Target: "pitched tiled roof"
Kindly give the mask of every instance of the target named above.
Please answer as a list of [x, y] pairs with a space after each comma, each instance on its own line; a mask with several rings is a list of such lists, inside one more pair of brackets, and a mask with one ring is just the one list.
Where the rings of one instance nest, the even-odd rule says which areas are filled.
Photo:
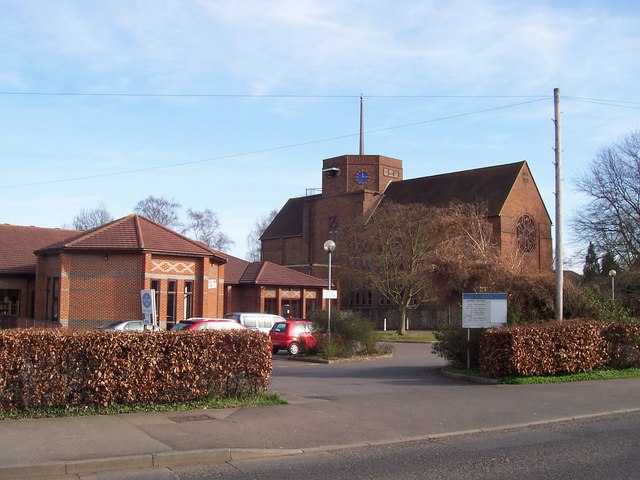
[[158, 253], [193, 256], [213, 256], [224, 262], [227, 258], [219, 252], [198, 241], [190, 239], [148, 219], [139, 215], [130, 215], [85, 232], [80, 233], [59, 243], [50, 245], [37, 251], [37, 253], [45, 253], [64, 250], [104, 250], [115, 251], [119, 250], [134, 251], [146, 251]]
[[34, 251], [56, 242], [59, 242], [70, 237], [77, 235], [78, 231], [74, 230], [35, 227], [33, 226], [20, 226], [5, 224], [0, 226], [0, 273], [5, 274], [34, 275], [36, 270], [36, 258]]
[[225, 266], [225, 284], [239, 285], [237, 284], [268, 285], [292, 287], [310, 287], [321, 288], [325, 286], [325, 281], [309, 275], [269, 262], [254, 262], [252, 263], [230, 256], [229, 255], [228, 262]]
[[385, 191], [383, 201], [391, 201], [402, 204], [413, 203], [421, 203], [438, 207], [445, 206], [455, 200], [465, 203], [474, 203], [481, 202], [486, 204], [489, 217], [499, 215], [506, 200], [519, 174], [526, 162], [522, 161], [516, 163], [430, 176], [396, 182], [392, 182]]
[[[382, 201], [391, 201], [403, 204], [420, 203], [435, 206], [445, 206], [455, 200], [465, 203], [483, 202], [487, 207], [489, 217], [499, 215], [502, 208], [521, 170], [527, 162], [522, 161], [514, 163], [405, 180], [391, 182], [384, 193]], [[303, 220], [305, 202], [314, 200], [321, 195], [290, 198], [262, 235], [261, 240], [303, 235]]]
[[250, 262], [241, 259], [233, 256], [228, 256], [228, 260], [225, 265], [224, 274], [224, 280], [225, 284], [238, 284], [248, 265], [250, 265]]
[[310, 196], [293, 198], [289, 199], [263, 233], [261, 239], [277, 238], [295, 236], [302, 234], [304, 209], [305, 202], [312, 201], [321, 195], [312, 195]]

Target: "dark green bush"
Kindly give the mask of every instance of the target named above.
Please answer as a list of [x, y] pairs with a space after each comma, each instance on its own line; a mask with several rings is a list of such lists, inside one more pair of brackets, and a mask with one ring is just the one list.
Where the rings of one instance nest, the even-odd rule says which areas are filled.
[[453, 364], [466, 367], [469, 353], [470, 368], [478, 368], [479, 349], [480, 339], [484, 329], [470, 329], [469, 335], [471, 340], [468, 342], [468, 333], [467, 329], [457, 326], [451, 326], [446, 329], [433, 332], [436, 339], [432, 346], [432, 352], [447, 360]]
[[[360, 314], [349, 311], [332, 311], [331, 320], [331, 336], [322, 336], [318, 344], [317, 348], [322, 351], [328, 356], [343, 357], [348, 357], [357, 354], [370, 354], [377, 353], [377, 342], [374, 330], [371, 322], [363, 318]], [[312, 318], [316, 323], [319, 332], [326, 332], [328, 324], [327, 312], [316, 312]]]

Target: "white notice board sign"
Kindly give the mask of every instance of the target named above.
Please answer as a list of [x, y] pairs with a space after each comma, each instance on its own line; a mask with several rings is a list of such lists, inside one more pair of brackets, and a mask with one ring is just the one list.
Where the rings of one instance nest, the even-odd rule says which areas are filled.
[[462, 298], [462, 324], [463, 328], [488, 328], [506, 325], [507, 321], [507, 293], [463, 293]]

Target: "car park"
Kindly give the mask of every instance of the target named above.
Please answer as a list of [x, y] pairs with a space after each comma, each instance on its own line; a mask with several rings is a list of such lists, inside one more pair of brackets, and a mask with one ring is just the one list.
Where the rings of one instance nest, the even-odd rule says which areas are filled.
[[170, 329], [173, 331], [189, 331], [212, 330], [246, 330], [247, 328], [235, 321], [227, 319], [205, 318], [189, 318], [191, 319], [183, 320]]
[[272, 345], [272, 353], [277, 354], [279, 350], [284, 349], [291, 355], [296, 355], [303, 351], [313, 348], [317, 343], [318, 339], [318, 335], [315, 331], [315, 326], [314, 322], [303, 320], [288, 320], [275, 323], [269, 333]]
[[147, 330], [154, 331], [159, 328], [149, 325], [145, 325], [142, 320], [129, 320], [127, 321], [122, 321], [114, 322], [110, 324], [96, 328], [100, 330], [115, 331], [126, 331], [141, 332]]
[[250, 329], [260, 331], [264, 333], [268, 333], [276, 322], [281, 322], [286, 320], [278, 315], [255, 312], [257, 313], [245, 312], [232, 312], [226, 314], [223, 318], [234, 320]]

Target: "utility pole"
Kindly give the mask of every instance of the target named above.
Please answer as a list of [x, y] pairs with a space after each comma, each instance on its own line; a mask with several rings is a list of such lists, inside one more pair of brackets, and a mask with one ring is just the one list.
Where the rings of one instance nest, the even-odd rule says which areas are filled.
[[556, 284], [555, 307], [555, 319], [559, 321], [563, 320], [563, 262], [562, 239], [562, 174], [561, 161], [562, 157], [560, 115], [560, 92], [559, 88], [554, 88], [554, 95], [555, 150], [555, 182], [556, 186], [555, 199], [555, 264]]

